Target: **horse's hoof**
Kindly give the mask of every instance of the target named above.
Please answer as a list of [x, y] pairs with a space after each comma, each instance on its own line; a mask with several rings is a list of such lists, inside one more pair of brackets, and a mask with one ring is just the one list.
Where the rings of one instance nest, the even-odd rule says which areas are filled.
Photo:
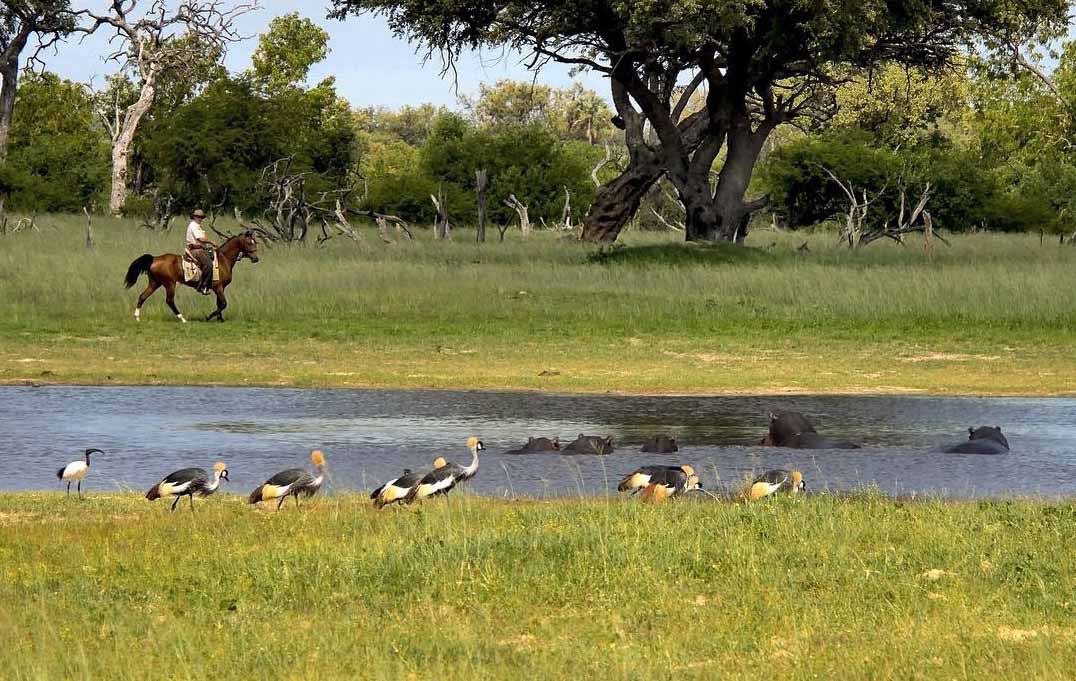
[[134, 317], [136, 321], [136, 322], [140, 322], [140, 311], [141, 310], [137, 309], [134, 312]]
[[183, 315], [181, 314], [177, 315], [177, 317], [183, 324], [187, 323], [187, 321]]

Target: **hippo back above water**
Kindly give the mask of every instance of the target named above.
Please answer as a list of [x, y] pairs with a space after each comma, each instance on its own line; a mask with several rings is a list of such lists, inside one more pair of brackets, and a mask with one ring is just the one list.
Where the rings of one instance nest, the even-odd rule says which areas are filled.
[[527, 443], [519, 448], [505, 452], [505, 454], [524, 454], [560, 451], [561, 448], [559, 438], [555, 438], [551, 439], [543, 437], [534, 438], [529, 436]]
[[969, 440], [944, 448], [944, 453], [987, 454], [1001, 454], [1010, 452], [1009, 444], [999, 426], [991, 427], [984, 426], [977, 428], [968, 428]]
[[580, 434], [576, 440], [562, 447], [561, 452], [569, 454], [589, 454], [604, 455], [611, 454], [614, 450], [612, 437], [589, 436]]
[[859, 449], [860, 445], [847, 441], [837, 440], [819, 435], [814, 426], [802, 413], [791, 411], [770, 413], [770, 420], [769, 431], [759, 445], [768, 446], [808, 449]]
[[676, 440], [672, 435], [662, 433], [653, 436], [642, 445], [641, 451], [645, 453], [671, 453], [679, 451]]

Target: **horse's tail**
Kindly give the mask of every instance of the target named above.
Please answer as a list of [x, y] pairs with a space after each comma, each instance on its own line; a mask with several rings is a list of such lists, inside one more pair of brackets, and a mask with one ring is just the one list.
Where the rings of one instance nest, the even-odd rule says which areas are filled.
[[125, 279], [125, 285], [127, 289], [133, 287], [139, 277], [143, 273], [148, 273], [155, 257], [149, 254], [144, 254], [133, 261], [129, 267]]

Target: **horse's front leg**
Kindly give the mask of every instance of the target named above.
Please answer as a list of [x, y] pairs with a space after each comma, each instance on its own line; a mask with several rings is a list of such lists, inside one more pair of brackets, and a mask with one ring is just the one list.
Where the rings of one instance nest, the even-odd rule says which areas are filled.
[[140, 295], [138, 299], [134, 313], [135, 320], [140, 322], [141, 316], [141, 309], [146, 301], [156, 290], [160, 285], [150, 277], [147, 287]]
[[167, 284], [166, 282], [166, 302], [175, 315], [181, 322], [186, 323], [187, 321], [175, 305], [175, 283]]
[[217, 308], [216, 310], [207, 316], [206, 321], [211, 321], [215, 316], [220, 322], [224, 322], [223, 313], [227, 306], [227, 301], [225, 296], [223, 286], [218, 286], [216, 290]]

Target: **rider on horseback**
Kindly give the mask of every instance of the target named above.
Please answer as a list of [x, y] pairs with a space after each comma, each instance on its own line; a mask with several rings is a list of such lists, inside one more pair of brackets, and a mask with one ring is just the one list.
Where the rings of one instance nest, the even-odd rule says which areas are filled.
[[217, 247], [214, 243], [208, 240], [207, 235], [201, 224], [206, 215], [201, 209], [196, 209], [191, 216], [192, 220], [187, 228], [186, 235], [187, 250], [198, 264], [201, 270], [201, 280], [198, 287], [199, 293], [208, 294], [213, 286], [213, 269], [214, 251]]

